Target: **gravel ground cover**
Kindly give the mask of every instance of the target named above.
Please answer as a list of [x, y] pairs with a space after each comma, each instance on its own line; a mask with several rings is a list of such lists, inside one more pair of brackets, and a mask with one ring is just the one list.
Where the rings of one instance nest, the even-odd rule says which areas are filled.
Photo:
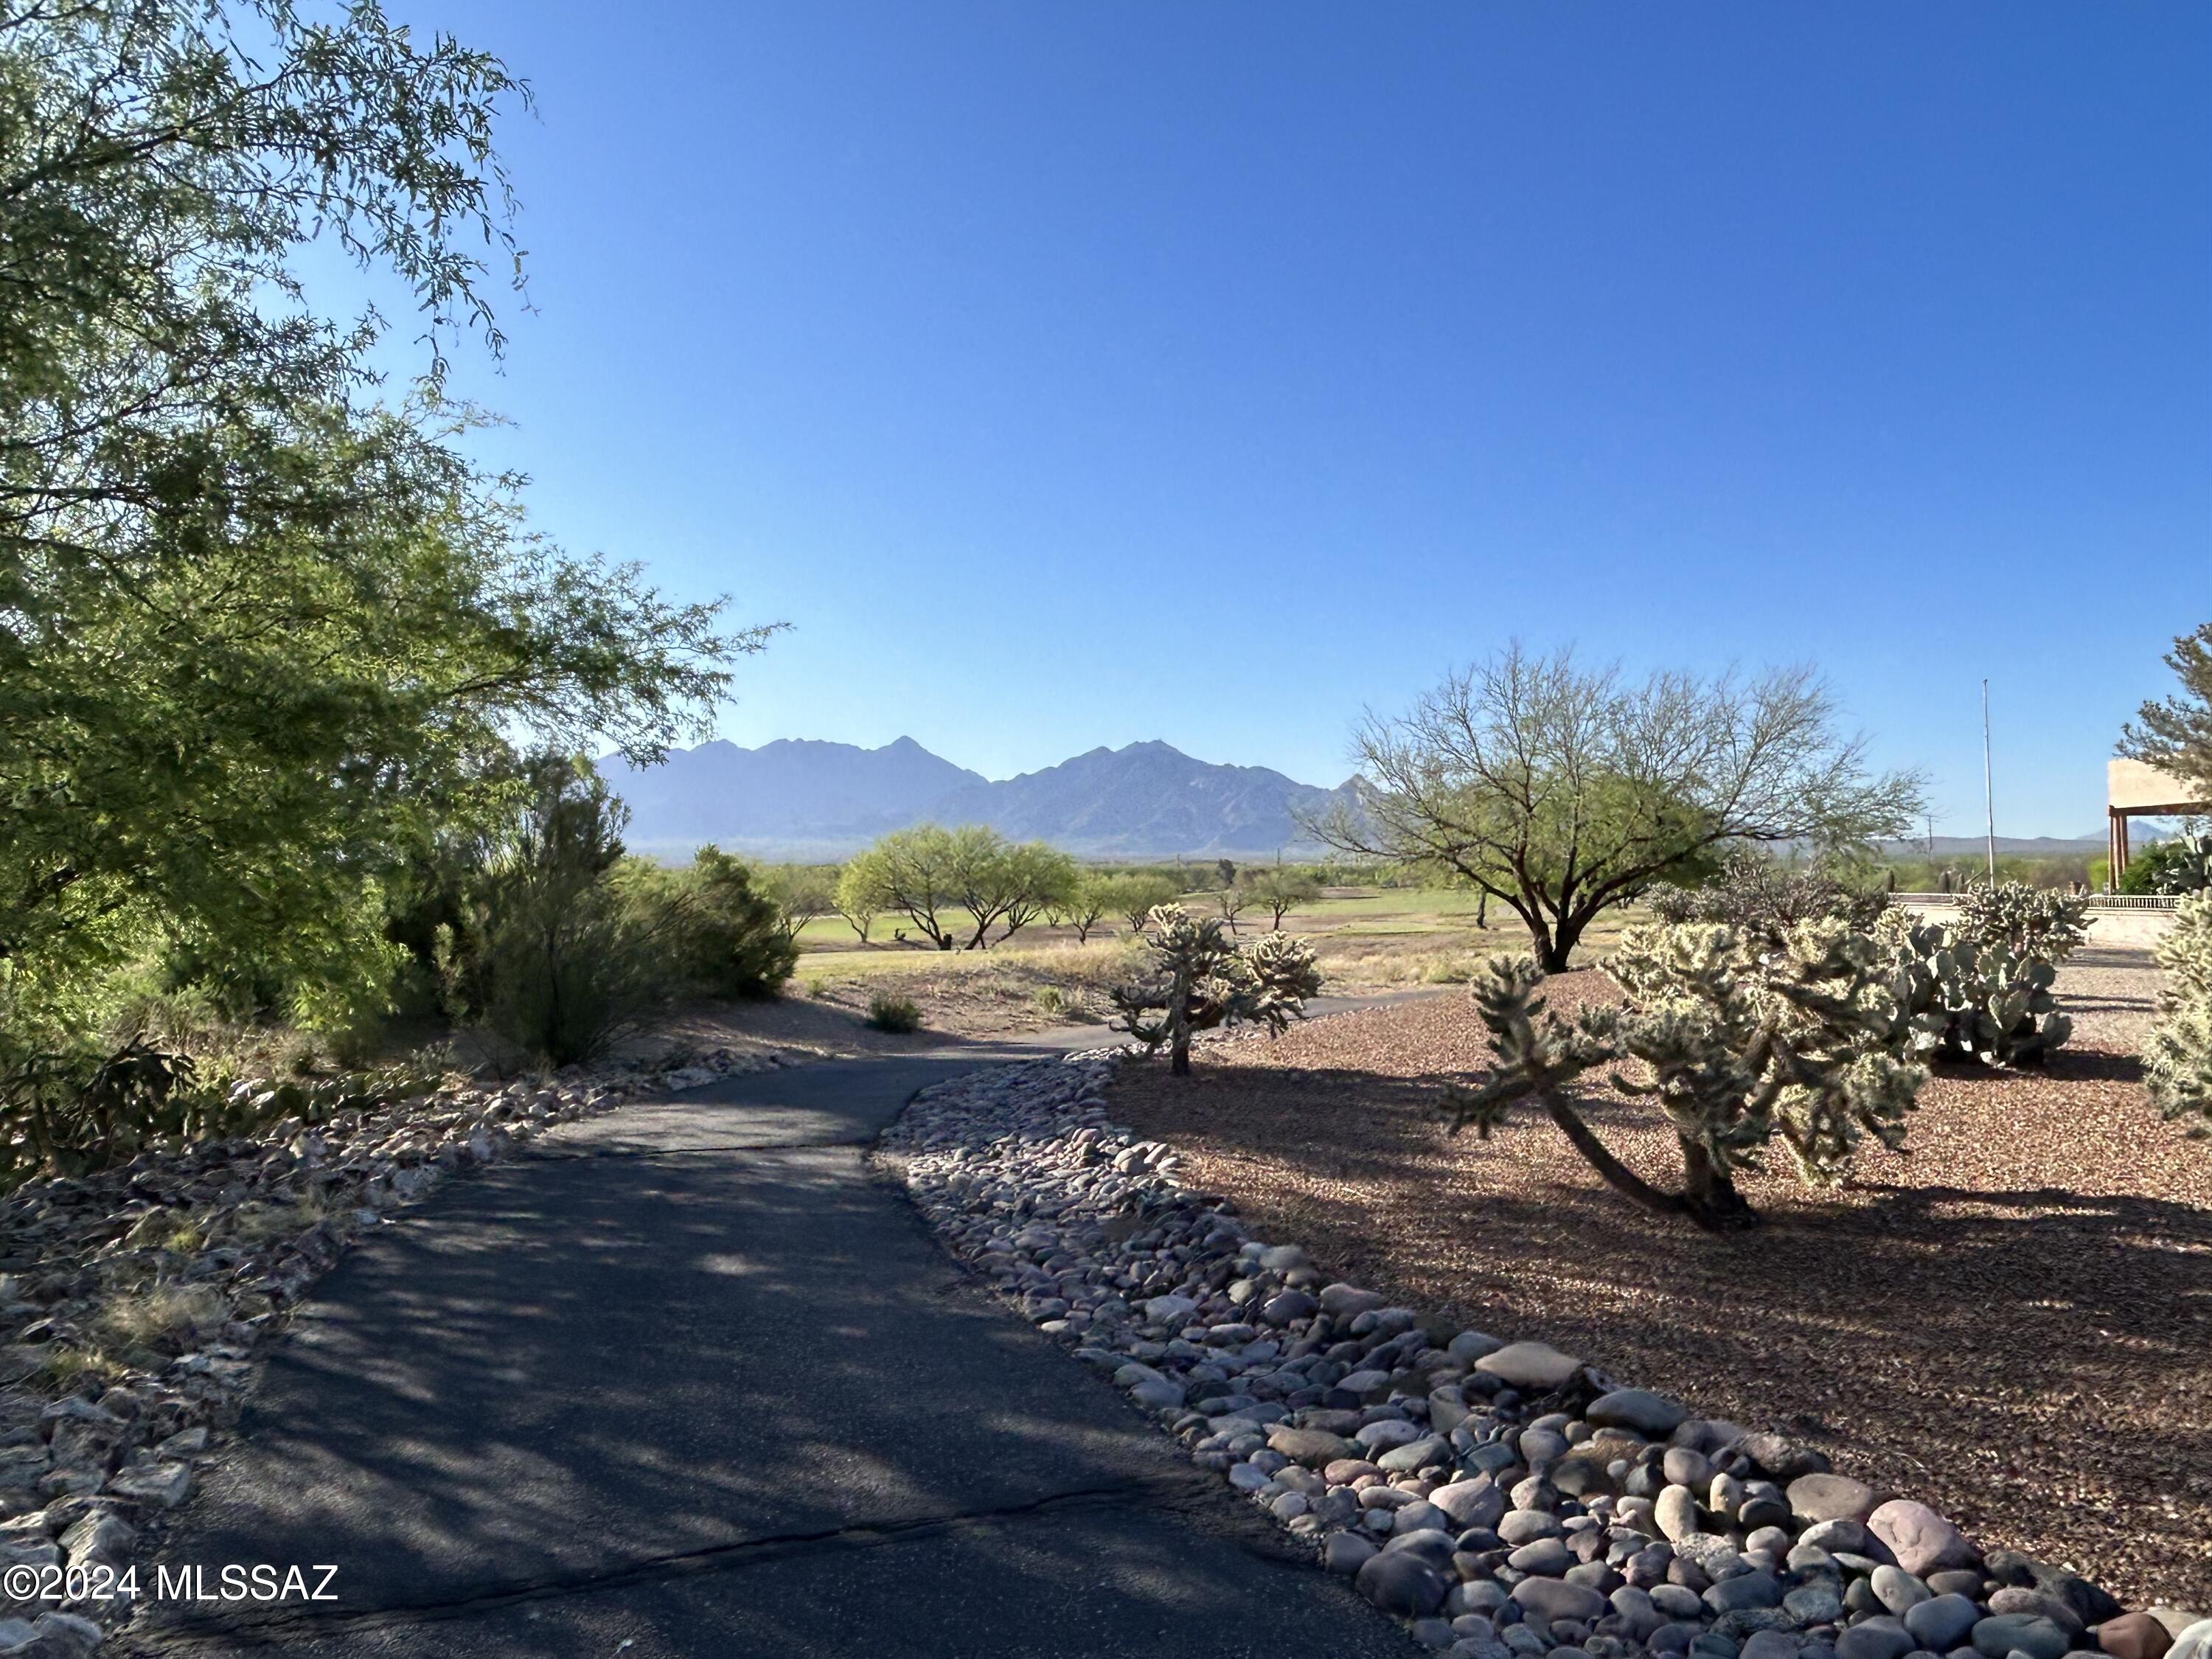
[[[1611, 1192], [1540, 1118], [1521, 1121], [1488, 1141], [1446, 1136], [1431, 1110], [1441, 1081], [1485, 1069], [1480, 1027], [1457, 994], [1315, 1022], [1279, 1039], [1212, 1044], [1190, 1080], [1143, 1062], [1124, 1066], [1108, 1097], [1114, 1119], [1177, 1149], [1188, 1182], [1233, 1199], [1258, 1237], [1299, 1240], [1323, 1271], [1465, 1324], [1546, 1340], [1719, 1417], [1784, 1431], [1829, 1453], [1839, 1470], [1926, 1500], [1972, 1532], [2087, 1574], [2130, 1602], [2212, 1607], [2212, 1151], [2179, 1138], [2142, 1100], [2135, 1051], [2154, 1002], [2157, 974], [2140, 951], [2081, 951], [2059, 981], [2076, 1034], [2045, 1073], [1938, 1076], [1924, 1091], [1906, 1156], [1869, 1156], [1847, 1189], [1814, 1194], [1780, 1172], [1747, 1183], [1769, 1224], [1746, 1237], [1711, 1237], [1650, 1218]], [[1670, 1149], [1643, 1108], [1600, 1097], [1591, 1119], [1632, 1164], [1662, 1174]], [[1557, 1004], [1611, 993], [1601, 975], [1584, 971], [1554, 981]]]

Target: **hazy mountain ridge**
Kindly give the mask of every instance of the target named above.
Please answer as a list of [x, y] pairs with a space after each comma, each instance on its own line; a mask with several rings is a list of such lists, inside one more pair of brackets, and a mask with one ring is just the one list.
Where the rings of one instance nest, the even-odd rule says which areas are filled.
[[1270, 769], [1202, 763], [1158, 740], [1094, 750], [1042, 770], [994, 782], [942, 759], [907, 737], [878, 750], [811, 740], [781, 740], [750, 750], [721, 739], [673, 752], [661, 767], [637, 769], [612, 756], [599, 766], [633, 812], [626, 840], [638, 851], [681, 854], [708, 841], [765, 857], [842, 857], [889, 830], [922, 822], [986, 824], [1016, 840], [1042, 839], [1075, 854], [1092, 857], [1251, 856], [1314, 848], [1297, 820], [1301, 812], [1323, 812], [1345, 792], [1303, 784]]

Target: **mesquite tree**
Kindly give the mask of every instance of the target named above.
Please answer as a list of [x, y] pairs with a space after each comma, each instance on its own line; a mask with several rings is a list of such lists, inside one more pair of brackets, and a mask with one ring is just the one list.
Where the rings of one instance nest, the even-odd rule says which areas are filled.
[[1920, 811], [1921, 781], [1912, 773], [1870, 774], [1862, 739], [1840, 731], [1832, 696], [1808, 669], [1774, 670], [1751, 679], [1661, 672], [1629, 685], [1613, 670], [1585, 670], [1566, 652], [1532, 656], [1516, 646], [1428, 693], [1407, 716], [1370, 720], [1357, 739], [1362, 776], [1359, 804], [1309, 826], [1334, 848], [1445, 870], [1512, 908], [1529, 930], [1534, 951], [1546, 972], [1564, 971], [1582, 934], [1607, 909], [1634, 901], [1657, 882], [1698, 879], [1726, 848], [1746, 845], [1852, 845], [1905, 830]]
[[1146, 942], [1154, 957], [1149, 973], [1109, 994], [1117, 1014], [1114, 1024], [1153, 1050], [1168, 1046], [1173, 1075], [1188, 1075], [1192, 1037], [1198, 1031], [1246, 1022], [1263, 1024], [1278, 1034], [1294, 1018], [1302, 1017], [1305, 1000], [1318, 993], [1322, 981], [1310, 945], [1290, 935], [1271, 932], [1244, 946], [1230, 937], [1218, 920], [1194, 918], [1178, 905], [1161, 905], [1151, 913]]
[[[1571, 1021], [1547, 1009], [1540, 992], [1545, 974], [1528, 956], [1495, 957], [1472, 987], [1498, 1066], [1480, 1085], [1449, 1088], [1443, 1107], [1454, 1131], [1471, 1126], [1486, 1137], [1522, 1101], [1534, 1101], [1608, 1184], [1654, 1212], [1682, 1217], [1711, 1231], [1749, 1228], [1759, 1219], [1735, 1185], [1737, 1172], [1759, 1167], [1770, 1144], [1779, 1139], [1803, 1179], [1820, 1186], [1840, 1181], [1865, 1136], [1897, 1148], [1925, 1071], [1887, 1052], [1897, 1010], [1883, 987], [1881, 953], [1873, 940], [1833, 921], [1793, 928], [1778, 952], [1754, 949], [1723, 926], [1663, 925], [1631, 929], [1607, 968], [1626, 994], [1623, 1006], [1583, 1006]], [[1589, 1072], [1613, 1069], [1613, 1085], [1660, 1109], [1676, 1133], [1684, 1172], [1679, 1191], [1656, 1188], [1613, 1155], [1577, 1109], [1577, 1091]]]

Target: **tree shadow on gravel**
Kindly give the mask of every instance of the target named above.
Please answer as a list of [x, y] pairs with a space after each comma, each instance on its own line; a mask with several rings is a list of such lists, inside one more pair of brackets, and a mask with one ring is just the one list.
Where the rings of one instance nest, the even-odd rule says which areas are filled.
[[[1341, 1068], [1219, 1067], [1183, 1087], [1133, 1071], [1112, 1092], [1115, 1117], [1193, 1153], [1190, 1178], [1236, 1200], [1261, 1237], [1304, 1243], [1323, 1269], [1499, 1335], [1543, 1339], [1713, 1413], [1805, 1434], [1854, 1471], [1930, 1499], [1993, 1539], [2077, 1562], [2142, 1598], [2212, 1600], [2212, 1566], [2201, 1550], [2212, 1518], [2212, 1243], [2211, 1163], [2142, 1103], [2133, 1055], [2063, 1050], [2046, 1076], [1937, 1079], [1911, 1132], [1919, 1152], [1867, 1158], [1850, 1188], [1814, 1193], [1778, 1168], [1745, 1183], [1766, 1224], [1747, 1235], [1711, 1237], [1641, 1211], [1605, 1185], [1541, 1117], [1519, 1119], [1487, 1140], [1445, 1135], [1435, 1115], [1438, 1082]], [[1591, 1124], [1638, 1171], [1664, 1182], [1677, 1176], [1668, 1134], [1648, 1106], [1601, 1096], [1585, 1103]]]
[[[262, 1633], [289, 1651], [392, 1651], [331, 1620], [401, 1608], [429, 1618], [472, 1598], [532, 1595], [554, 1622], [524, 1625], [471, 1655], [613, 1651], [574, 1633], [607, 1615], [565, 1611], [567, 1597], [634, 1603], [667, 1622], [630, 1659], [667, 1654], [936, 1650], [901, 1609], [897, 1573], [979, 1572], [999, 1612], [1044, 1619], [1067, 1602], [1066, 1555], [1030, 1535], [1048, 1525], [1083, 1535], [1088, 1599], [1098, 1615], [1154, 1629], [1198, 1607], [1273, 1629], [1278, 1648], [1316, 1619], [1353, 1653], [1375, 1620], [1334, 1583], [1292, 1581], [1249, 1510], [1182, 1462], [1127, 1405], [985, 1297], [941, 1252], [902, 1197], [872, 1180], [857, 1148], [796, 1147], [737, 1155], [526, 1157], [452, 1185], [349, 1255], [278, 1347], [228, 1456], [162, 1542], [165, 1563], [335, 1562], [339, 1602], [301, 1632]], [[198, 1628], [210, 1651], [237, 1651], [249, 1632], [213, 1631], [206, 1610], [171, 1605], [144, 1610], [134, 1644]], [[832, 1594], [836, 1552], [856, 1547], [884, 1558], [843, 1577], [875, 1583], [877, 1601], [857, 1606]], [[794, 1581], [819, 1582], [825, 1600], [813, 1609], [789, 1599]], [[951, 1519], [935, 1544], [905, 1529]], [[408, 1652], [446, 1651], [428, 1636]]]

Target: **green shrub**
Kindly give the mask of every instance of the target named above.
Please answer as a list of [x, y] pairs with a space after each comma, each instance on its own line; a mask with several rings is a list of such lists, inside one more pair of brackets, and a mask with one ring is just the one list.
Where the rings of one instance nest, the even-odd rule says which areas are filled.
[[921, 1010], [912, 1000], [894, 996], [884, 991], [878, 991], [871, 995], [864, 1023], [872, 1029], [894, 1034], [908, 1034], [918, 1030], [921, 1024]]
[[720, 998], [746, 999], [775, 996], [796, 969], [799, 952], [787, 909], [763, 889], [751, 866], [710, 845], [701, 848], [692, 867], [684, 873], [671, 902], [680, 908], [681, 957], [673, 967], [690, 988]]
[[2123, 893], [2140, 895], [2182, 894], [2202, 890], [2212, 885], [2212, 836], [2183, 836], [2151, 844], [2130, 858], [2119, 885]]
[[453, 1012], [484, 1025], [528, 1054], [557, 1067], [593, 1058], [665, 989], [675, 911], [650, 880], [618, 884], [611, 876], [623, 857], [619, 833], [628, 812], [586, 763], [542, 757], [527, 765], [524, 795], [512, 820], [492, 836], [459, 927], [441, 927], [438, 956]]

